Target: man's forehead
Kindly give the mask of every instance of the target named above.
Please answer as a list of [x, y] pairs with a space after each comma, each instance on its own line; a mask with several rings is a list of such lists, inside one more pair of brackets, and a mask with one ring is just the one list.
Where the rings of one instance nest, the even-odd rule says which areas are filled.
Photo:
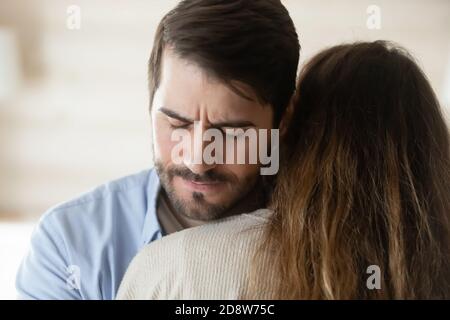
[[222, 79], [212, 71], [205, 69], [197, 63], [185, 58], [180, 57], [173, 49], [169, 48], [164, 50], [163, 55], [161, 72], [161, 82], [167, 82], [165, 83], [175, 85], [179, 83], [189, 88], [189, 84], [195, 85], [197, 88], [209, 87], [213, 90], [222, 89], [220, 93], [225, 93], [229, 96], [238, 96], [234, 98], [243, 99], [263, 104], [253, 88], [250, 85], [238, 80], [234, 80]]
[[190, 119], [208, 118], [211, 122], [221, 122], [231, 120], [251, 120], [257, 118], [271, 116], [272, 112], [271, 107], [260, 102], [251, 87], [239, 81], [231, 81], [228, 83], [219, 80], [194, 63], [179, 57], [173, 50], [165, 49], [164, 54], [160, 86], [155, 94], [154, 101], [154, 110], [163, 107], [182, 115]]

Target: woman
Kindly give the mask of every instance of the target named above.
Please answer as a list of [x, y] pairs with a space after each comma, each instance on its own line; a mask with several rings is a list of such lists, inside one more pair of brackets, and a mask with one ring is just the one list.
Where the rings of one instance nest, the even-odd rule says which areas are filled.
[[[432, 89], [425, 76], [407, 52], [385, 41], [336, 46], [321, 52], [310, 61], [302, 71], [290, 124], [286, 133], [280, 169], [269, 209], [233, 217], [171, 235], [149, 245], [133, 260], [119, 290], [118, 298], [153, 298], [214, 299], [218, 298], [295, 299], [450, 299], [450, 155], [449, 132]], [[381, 272], [373, 287], [368, 284], [370, 265]]]

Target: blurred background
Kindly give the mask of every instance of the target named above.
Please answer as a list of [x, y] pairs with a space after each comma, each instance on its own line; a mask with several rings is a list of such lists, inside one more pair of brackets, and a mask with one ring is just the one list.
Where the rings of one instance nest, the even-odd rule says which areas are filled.
[[[51, 206], [74, 197], [87, 190], [106, 181], [139, 171], [152, 165], [150, 124], [148, 112], [147, 63], [156, 27], [161, 17], [179, 1], [172, 0], [70, 0], [0, 0], [0, 299], [15, 299], [14, 284], [16, 270], [26, 250], [33, 227], [40, 215]], [[450, 0], [320, 0], [282, 0], [295, 22], [302, 46], [301, 63], [324, 47], [348, 41], [385, 39], [396, 41], [411, 51], [429, 78], [449, 120], [450, 110]]]

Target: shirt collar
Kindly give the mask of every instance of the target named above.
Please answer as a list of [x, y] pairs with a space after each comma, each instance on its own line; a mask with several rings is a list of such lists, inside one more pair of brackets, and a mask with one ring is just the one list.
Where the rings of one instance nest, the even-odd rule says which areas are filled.
[[141, 242], [143, 246], [154, 240], [158, 239], [162, 237], [162, 230], [157, 217], [157, 202], [161, 187], [159, 178], [155, 169], [154, 168], [149, 171], [146, 194], [147, 196], [147, 209], [144, 220], [144, 224], [142, 232], [142, 237]]

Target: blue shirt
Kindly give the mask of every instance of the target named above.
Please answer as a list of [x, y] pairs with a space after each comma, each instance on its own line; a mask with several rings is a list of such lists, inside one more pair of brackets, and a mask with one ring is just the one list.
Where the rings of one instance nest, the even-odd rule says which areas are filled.
[[160, 187], [159, 180], [155, 170], [151, 169], [107, 183], [73, 200], [57, 206], [51, 209], [43, 215], [33, 233], [29, 252], [22, 262], [16, 278], [16, 286], [19, 298], [26, 299], [114, 299], [120, 283], [131, 260], [144, 245], [163, 236], [156, 213], [157, 199]]

